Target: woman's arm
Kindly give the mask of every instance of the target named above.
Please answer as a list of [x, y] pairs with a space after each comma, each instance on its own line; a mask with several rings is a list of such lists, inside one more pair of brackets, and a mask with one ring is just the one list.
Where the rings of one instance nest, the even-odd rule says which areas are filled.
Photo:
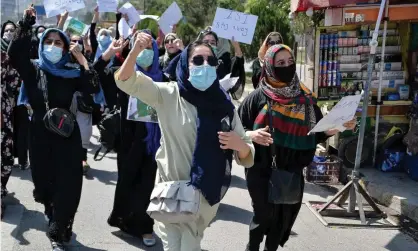
[[8, 49], [8, 53], [11, 65], [17, 70], [22, 79], [26, 82], [31, 83], [36, 82], [32, 80], [37, 76], [35, 65], [32, 63], [30, 59], [31, 42], [32, 34], [32, 26], [34, 22], [35, 12], [30, 9], [29, 10], [25, 10], [25, 14], [23, 19], [17, 29], [16, 34]]
[[135, 71], [136, 63], [136, 59], [140, 52], [152, 44], [152, 37], [145, 33], [139, 33], [137, 36], [134, 47], [130, 52], [119, 70], [115, 74], [115, 80], [118, 87], [120, 89], [126, 93], [139, 99], [152, 107], [156, 108], [163, 103], [162, 91], [168, 92], [172, 95], [174, 95], [174, 88], [169, 89], [169, 85], [155, 82], [140, 71]]
[[119, 28], [118, 30], [119, 26], [118, 25], [122, 17], [122, 14], [118, 12], [117, 14], [116, 12], [116, 33], [115, 38], [117, 41], [120, 37]]
[[92, 57], [94, 58], [95, 55], [98, 47], [97, 37], [95, 32], [97, 23], [99, 19], [99, 15], [98, 8], [97, 6], [94, 10], [94, 15], [91, 23], [89, 35], [91, 45], [92, 49]]
[[65, 23], [69, 15], [69, 12], [67, 11], [65, 11], [61, 16], [59, 21], [57, 29], [62, 30], [63, 30], [64, 26]]

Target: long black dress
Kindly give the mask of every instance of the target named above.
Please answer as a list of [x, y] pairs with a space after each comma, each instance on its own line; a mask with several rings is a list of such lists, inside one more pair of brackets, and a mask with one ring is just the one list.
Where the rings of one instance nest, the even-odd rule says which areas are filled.
[[[69, 138], [65, 138], [53, 133], [46, 129], [43, 120], [46, 110], [42, 91], [39, 87], [38, 80], [39, 69], [34, 62], [30, 60], [31, 38], [31, 28], [27, 19], [17, 30], [17, 35], [10, 47], [8, 52], [13, 65], [17, 69], [25, 84], [29, 102], [33, 109], [33, 115], [30, 125], [30, 159], [33, 183], [35, 188], [33, 194], [36, 201], [45, 205], [45, 212], [50, 220], [48, 234], [51, 239], [58, 242], [66, 241], [70, 239], [73, 220], [80, 201], [83, 175], [82, 164], [82, 147], [80, 131], [76, 122], [73, 134]], [[64, 78], [55, 76], [45, 71], [47, 82], [49, 105], [51, 109], [57, 107], [69, 110], [72, 102], [73, 94], [77, 91], [88, 93], [98, 92], [98, 85], [92, 70], [86, 70], [81, 66], [81, 78]]]
[[[127, 120], [128, 98], [130, 97], [125, 93], [118, 89], [118, 106], [121, 110], [121, 136], [120, 143], [117, 148], [117, 156], [118, 178], [115, 193], [113, 208], [110, 216], [108, 222], [111, 226], [120, 228], [123, 231], [140, 238], [145, 234], [151, 234], [153, 230], [154, 221], [146, 214], [146, 210], [150, 202], [151, 193], [154, 186], [156, 175], [157, 165], [154, 157], [147, 152], [145, 138], [147, 134], [145, 123], [141, 122]], [[101, 56], [94, 66], [100, 77], [100, 82], [104, 88], [117, 88], [114, 78], [114, 72], [120, 68], [116, 67], [105, 68], [108, 62], [103, 61]]]
[[[254, 143], [255, 149], [254, 166], [245, 170], [248, 190], [252, 201], [254, 214], [250, 228], [250, 240], [247, 249], [249, 251], [259, 250], [259, 247], [265, 235], [267, 236], [266, 247], [267, 251], [275, 251], [279, 246], [283, 246], [289, 238], [291, 230], [301, 207], [303, 194], [300, 195], [300, 203], [287, 205], [281, 204], [274, 205], [268, 202], [268, 184], [271, 173], [272, 156], [269, 147], [259, 145]], [[299, 174], [302, 181], [302, 192], [304, 187], [303, 168], [312, 162], [315, 150], [308, 150], [304, 151], [276, 146], [277, 162], [280, 167], [288, 171]], [[247, 97], [239, 107], [238, 112], [245, 130], [252, 131], [254, 122], [260, 111], [266, 104], [268, 100], [260, 88], [258, 88]], [[317, 144], [326, 140], [327, 136], [323, 133], [316, 133], [316, 140]], [[322, 114], [318, 106], [314, 106], [317, 122], [322, 118]]]

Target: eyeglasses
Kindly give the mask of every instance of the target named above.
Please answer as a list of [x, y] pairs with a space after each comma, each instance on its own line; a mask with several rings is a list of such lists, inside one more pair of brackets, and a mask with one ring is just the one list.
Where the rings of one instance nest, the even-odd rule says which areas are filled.
[[210, 45], [216, 46], [217, 45], [216, 40], [203, 40], [202, 42], [206, 43]]
[[270, 41], [269, 40], [268, 45], [272, 46], [277, 44], [281, 44], [283, 42], [279, 41]]
[[[193, 65], [194, 64], [196, 66], [200, 66], [204, 64], [205, 60], [205, 59], [202, 55], [198, 55], [192, 58]], [[206, 62], [207, 60], [208, 65], [213, 66], [215, 66], [214, 67], [218, 65], [218, 59], [216, 57], [212, 56], [208, 56]]]

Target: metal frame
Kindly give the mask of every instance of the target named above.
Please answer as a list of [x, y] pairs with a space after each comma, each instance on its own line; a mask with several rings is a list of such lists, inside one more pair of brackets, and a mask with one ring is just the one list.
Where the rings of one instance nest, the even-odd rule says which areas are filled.
[[[387, 218], [386, 214], [382, 212], [365, 189], [359, 183], [360, 179], [359, 170], [361, 162], [361, 156], [363, 146], [369, 100], [369, 88], [371, 84], [372, 76], [372, 72], [374, 67], [376, 50], [378, 43], [377, 41], [380, 24], [382, 20], [383, 12], [385, 10], [385, 17], [387, 17], [389, 2], [389, 0], [382, 0], [376, 25], [370, 44], [370, 55], [368, 63], [368, 79], [364, 91], [363, 103], [360, 128], [356, 154], [355, 165], [351, 175], [351, 180], [336, 194], [318, 210], [312, 207], [310, 202], [305, 203], [318, 219], [326, 226], [349, 226], [354, 227], [358, 226], [365, 227], [383, 227], [368, 224], [365, 218]], [[359, 216], [361, 221], [361, 225], [351, 224], [344, 224], [328, 223], [322, 216], [331, 216], [335, 217], [355, 217]], [[366, 200], [373, 210], [372, 212], [364, 212], [363, 199]], [[342, 209], [347, 209], [343, 210], [328, 209], [337, 199], [340, 199], [337, 204]], [[384, 38], [383, 42], [385, 42], [387, 23], [387, 18], [385, 18], [384, 30]], [[343, 208], [342, 206], [348, 198], [348, 204], [347, 208]], [[384, 226], [384, 228], [394, 228], [389, 221], [388, 226]], [[379, 90], [381, 90], [380, 84], [379, 82]], [[356, 203], [358, 209], [356, 211]], [[383, 49], [382, 54], [385, 53]]]

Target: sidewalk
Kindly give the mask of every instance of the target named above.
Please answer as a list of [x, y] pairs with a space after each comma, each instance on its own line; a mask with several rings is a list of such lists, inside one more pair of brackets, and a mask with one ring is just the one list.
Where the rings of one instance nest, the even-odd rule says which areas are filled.
[[365, 175], [364, 181], [365, 180], [367, 185], [367, 189], [369, 193], [377, 202], [394, 210], [400, 214], [406, 216], [415, 221], [418, 222], [418, 182], [415, 181], [409, 178], [406, 173], [401, 172], [385, 173], [373, 168], [365, 168], [360, 170], [360, 172]]

